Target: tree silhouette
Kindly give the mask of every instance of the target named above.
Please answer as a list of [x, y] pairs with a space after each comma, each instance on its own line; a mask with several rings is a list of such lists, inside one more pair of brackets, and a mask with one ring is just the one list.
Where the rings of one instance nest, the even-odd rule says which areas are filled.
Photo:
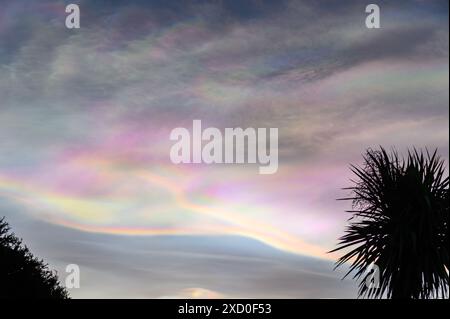
[[66, 289], [61, 286], [55, 273], [48, 269], [48, 265], [43, 263], [43, 261], [36, 258], [15, 234], [11, 232], [8, 224], [1, 217], [0, 222], [0, 298], [38, 298], [65, 299], [69, 297]]
[[[365, 164], [361, 167], [352, 165], [351, 169], [358, 179], [351, 181], [355, 184], [347, 189], [351, 190], [352, 196], [341, 200], [352, 200], [352, 214], [345, 235], [340, 238], [338, 245], [332, 252], [345, 249], [346, 253], [337, 260], [336, 268], [349, 261], [351, 267], [345, 276], [351, 273], [359, 280], [359, 296], [373, 298], [417, 299], [424, 298], [448, 297], [449, 281], [449, 237], [448, 232], [449, 210], [449, 179], [442, 159], [436, 154], [417, 150], [409, 151], [406, 159], [401, 157], [394, 151], [389, 154], [382, 148], [378, 150], [368, 150], [364, 157]], [[371, 287], [365, 283], [374, 275], [369, 271], [374, 264], [379, 268], [379, 288]]]

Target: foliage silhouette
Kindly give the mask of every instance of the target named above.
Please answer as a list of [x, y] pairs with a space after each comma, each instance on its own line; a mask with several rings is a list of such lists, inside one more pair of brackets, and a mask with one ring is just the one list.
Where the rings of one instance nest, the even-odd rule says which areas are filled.
[[1, 217], [0, 222], [0, 298], [36, 298], [65, 299], [69, 298], [67, 290], [61, 286], [55, 273], [48, 269], [48, 265], [43, 263], [43, 261], [36, 258], [15, 234], [11, 232], [8, 224]]
[[[380, 150], [369, 149], [364, 156], [365, 164], [361, 167], [351, 166], [352, 171], [359, 180], [351, 180], [354, 186], [348, 188], [352, 193], [351, 197], [341, 199], [352, 201], [352, 214], [345, 235], [340, 238], [336, 249], [330, 252], [345, 250], [345, 254], [336, 261], [336, 268], [349, 261], [351, 266], [344, 278], [352, 272], [359, 281], [359, 297], [405, 299], [422, 299], [448, 297], [449, 281], [449, 238], [448, 231], [449, 209], [449, 179], [442, 159], [435, 152], [431, 153], [417, 150], [408, 151], [407, 159], [401, 158], [395, 150], [389, 154], [382, 147]], [[367, 286], [366, 281], [374, 275], [369, 271], [374, 263], [379, 267], [379, 288]]]

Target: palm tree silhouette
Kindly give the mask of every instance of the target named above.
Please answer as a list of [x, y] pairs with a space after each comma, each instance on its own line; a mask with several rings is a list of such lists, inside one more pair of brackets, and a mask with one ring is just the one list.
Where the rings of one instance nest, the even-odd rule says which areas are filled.
[[[353, 214], [345, 233], [340, 239], [336, 249], [330, 252], [345, 250], [345, 254], [336, 261], [336, 268], [349, 261], [350, 268], [344, 278], [351, 273], [360, 281], [358, 295], [371, 298], [416, 299], [440, 298], [448, 297], [449, 281], [449, 237], [448, 232], [449, 210], [449, 179], [442, 159], [437, 154], [437, 150], [432, 153], [415, 150], [409, 151], [406, 159], [400, 157], [395, 150], [389, 154], [382, 148], [379, 150], [368, 149], [364, 157], [364, 165], [360, 167], [352, 165], [351, 169], [358, 179], [351, 181], [355, 184], [347, 189], [351, 190], [351, 197], [341, 199], [352, 201], [352, 210], [348, 211]], [[375, 263], [379, 278], [378, 287], [366, 284], [374, 275], [369, 271]]]
[[14, 298], [65, 299], [69, 298], [67, 290], [61, 286], [55, 273], [48, 269], [48, 267], [43, 261], [36, 258], [15, 234], [11, 232], [8, 224], [1, 217], [0, 222], [0, 299], [9, 298]]

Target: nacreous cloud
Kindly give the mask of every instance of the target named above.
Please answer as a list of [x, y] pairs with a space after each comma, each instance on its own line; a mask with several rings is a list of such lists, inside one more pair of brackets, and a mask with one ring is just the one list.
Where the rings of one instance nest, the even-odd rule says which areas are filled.
[[[359, 163], [361, 154], [367, 147], [395, 147], [402, 152], [409, 146], [436, 148], [448, 159], [449, 94], [448, 51], [448, 1], [377, 2], [382, 9], [382, 28], [366, 29], [364, 6], [360, 1], [331, 2], [325, 1], [226, 1], [222, 3], [130, 1], [112, 4], [107, 1], [79, 1], [82, 18], [80, 30], [69, 30], [64, 27], [65, 12], [63, 3], [48, 1], [10, 1], [0, 6], [0, 202], [13, 203], [25, 210], [28, 218], [98, 235], [172, 235], [182, 241], [190, 236], [244, 236], [285, 252], [330, 259], [335, 257], [325, 253], [335, 245], [347, 217], [343, 211], [349, 208], [334, 199], [347, 195], [340, 189], [349, 185], [348, 163]], [[191, 127], [193, 119], [200, 119], [205, 127], [276, 127], [279, 133], [277, 174], [262, 176], [253, 165], [174, 165], [170, 160], [170, 131], [177, 127]], [[215, 286], [212, 281], [189, 287], [169, 287], [155, 296], [216, 295], [233, 296], [233, 290]], [[44, 238], [42, 251], [57, 263], [61, 262]], [[290, 271], [281, 280], [288, 283], [295, 273]], [[305, 288], [298, 281], [293, 289], [312, 289], [312, 283]]]

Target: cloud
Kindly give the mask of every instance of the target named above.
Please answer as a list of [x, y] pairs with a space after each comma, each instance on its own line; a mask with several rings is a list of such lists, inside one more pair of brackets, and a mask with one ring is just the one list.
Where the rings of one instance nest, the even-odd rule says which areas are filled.
[[[340, 280], [344, 274], [342, 270], [334, 272], [332, 262], [280, 252], [256, 241], [234, 236], [162, 236], [148, 237], [116, 236], [86, 233], [55, 226], [35, 220], [31, 220], [16, 212], [11, 214], [1, 205], [2, 212], [6, 212], [17, 235], [25, 234], [24, 239], [35, 254], [49, 262], [51, 266], [58, 271], [59, 278], [64, 282], [66, 265], [76, 263], [80, 268], [80, 289], [74, 289], [70, 291], [72, 297], [97, 298], [298, 298], [355, 298], [355, 283], [349, 280]], [[40, 232], [32, 231], [39, 228]]]

